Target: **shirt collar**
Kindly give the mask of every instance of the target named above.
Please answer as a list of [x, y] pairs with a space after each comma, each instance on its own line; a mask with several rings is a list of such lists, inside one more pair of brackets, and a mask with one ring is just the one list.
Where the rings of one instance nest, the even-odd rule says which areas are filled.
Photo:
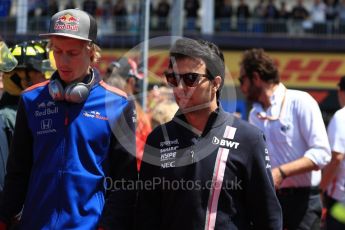
[[[282, 102], [286, 92], [286, 87], [281, 83], [280, 82], [278, 86], [274, 91], [272, 95], [271, 95], [269, 99], [271, 104], [271, 108], [273, 106], [280, 106]], [[260, 112], [264, 112], [264, 110], [261, 104], [257, 102], [255, 102], [254, 104], [253, 102], [253, 107], [256, 111]]]
[[270, 98], [271, 105], [273, 105], [282, 103], [283, 97], [284, 99], [286, 87], [281, 83], [280, 82], [278, 86], [275, 90], [273, 94]]
[[[209, 117], [204, 130], [201, 136], [205, 136], [211, 129], [219, 126], [229, 119], [234, 119], [234, 116], [230, 116], [230, 114], [224, 111], [221, 105], [219, 105], [219, 106], [216, 110], [211, 113]], [[175, 122], [183, 126], [189, 126], [188, 128], [186, 127], [188, 129], [192, 131], [195, 129], [191, 127], [184, 115], [185, 114], [182, 114], [180, 110], [178, 110], [173, 118]]]

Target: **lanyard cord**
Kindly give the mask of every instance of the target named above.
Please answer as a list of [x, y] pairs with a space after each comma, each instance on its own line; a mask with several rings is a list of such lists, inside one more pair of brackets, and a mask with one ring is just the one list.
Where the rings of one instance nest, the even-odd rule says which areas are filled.
[[285, 87], [284, 94], [284, 95], [280, 109], [279, 115], [277, 116], [270, 116], [262, 115], [262, 114], [258, 112], [256, 115], [259, 119], [264, 120], [274, 121], [277, 120], [282, 119], [284, 115], [283, 110], [285, 106], [286, 93], [287, 89]]

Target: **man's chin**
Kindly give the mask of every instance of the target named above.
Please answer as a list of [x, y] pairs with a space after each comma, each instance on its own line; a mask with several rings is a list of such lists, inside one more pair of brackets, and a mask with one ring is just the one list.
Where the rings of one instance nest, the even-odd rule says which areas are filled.
[[61, 79], [62, 80], [66, 82], [66, 81], [70, 81], [73, 75], [71, 75], [73, 74], [69, 72], [65, 72], [59, 71], [59, 75]]
[[204, 108], [208, 108], [210, 106], [209, 103], [203, 103], [205, 104], [195, 105], [183, 105], [177, 104], [179, 105], [179, 109], [182, 113], [186, 114], [187, 113], [197, 112], [206, 109]]

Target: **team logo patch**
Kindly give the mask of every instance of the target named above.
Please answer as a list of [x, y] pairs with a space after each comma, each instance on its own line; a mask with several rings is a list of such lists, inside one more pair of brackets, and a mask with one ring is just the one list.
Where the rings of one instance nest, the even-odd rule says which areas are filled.
[[230, 126], [226, 126], [226, 127], [223, 137], [229, 139], [234, 139], [234, 138], [237, 128], [232, 127]]
[[56, 106], [54, 101], [43, 101], [39, 103], [38, 103], [35, 111], [34, 114], [35, 117], [39, 117], [51, 115], [57, 114], [59, 112], [59, 108]]
[[163, 142], [160, 142], [160, 150], [161, 158], [160, 160], [161, 164], [161, 168], [165, 169], [166, 168], [172, 168], [177, 166], [175, 164], [177, 151], [179, 148], [179, 143], [178, 139], [174, 139], [176, 140], [167, 140]]
[[232, 148], [237, 149], [239, 145], [239, 143], [234, 141], [231, 141], [234, 139], [237, 128], [232, 127], [230, 126], [226, 126], [225, 133], [224, 131], [223, 138], [219, 138], [215, 136], [214, 136], [212, 140], [212, 144], [217, 145], [224, 148]]
[[78, 31], [79, 29], [79, 18], [72, 16], [74, 15], [68, 14], [67, 14], [60, 16], [56, 21], [54, 26], [54, 30], [58, 31], [59, 30], [63, 30]]
[[44, 119], [40, 121], [40, 129], [41, 130], [37, 131], [37, 135], [41, 135], [46, 134], [55, 133], [57, 132], [56, 129], [53, 128], [53, 120], [51, 119]]
[[269, 153], [267, 148], [265, 148], [265, 155], [266, 169], [272, 168], [271, 167]]
[[108, 120], [108, 117], [102, 116], [100, 112], [96, 111], [83, 111], [83, 116], [90, 118], [102, 120]]

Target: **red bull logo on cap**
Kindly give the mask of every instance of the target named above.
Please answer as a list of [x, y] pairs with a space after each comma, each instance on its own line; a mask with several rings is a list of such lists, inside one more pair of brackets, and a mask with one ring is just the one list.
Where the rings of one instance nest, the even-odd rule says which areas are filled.
[[68, 14], [67, 14], [60, 16], [56, 21], [54, 26], [54, 30], [58, 31], [59, 30], [63, 30], [78, 31], [79, 27], [79, 18], [72, 16], [74, 15]]

